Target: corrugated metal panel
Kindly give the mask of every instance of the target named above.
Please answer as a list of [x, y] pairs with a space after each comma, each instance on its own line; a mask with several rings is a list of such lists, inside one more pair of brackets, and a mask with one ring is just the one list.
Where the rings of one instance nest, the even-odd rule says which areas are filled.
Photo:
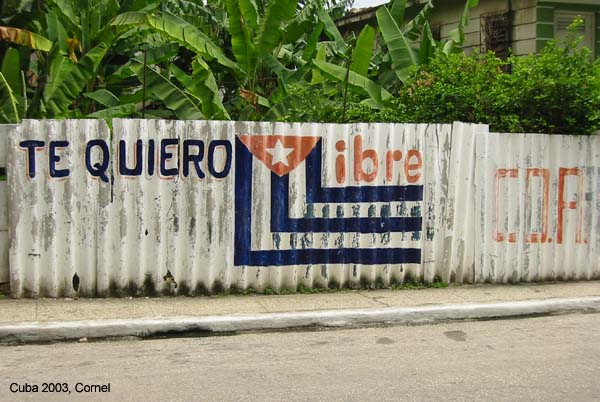
[[476, 184], [476, 198], [475, 253], [477, 257], [475, 269], [475, 281], [492, 281], [496, 283], [564, 279], [588, 279], [600, 277], [600, 136], [570, 136], [527, 134], [493, 134], [477, 137], [475, 180]]
[[441, 263], [439, 271], [443, 280], [448, 282], [471, 283], [475, 280], [474, 276], [475, 268], [475, 227], [476, 193], [477, 183], [475, 179], [475, 172], [476, 138], [485, 138], [488, 134], [488, 127], [484, 125], [478, 125], [455, 123], [453, 127], [450, 155], [448, 165], [447, 179], [448, 195], [445, 201], [435, 205], [443, 219], [443, 225], [444, 235], [442, 244], [436, 242], [436, 246], [442, 250], [443, 258], [435, 259]]
[[9, 282], [9, 263], [8, 250], [9, 246], [8, 227], [8, 188], [6, 179], [7, 155], [7, 148], [9, 135], [12, 130], [16, 129], [17, 125], [2, 124], [0, 127], [0, 283], [5, 283]]
[[[588, 278], [598, 275], [599, 182], [598, 155], [600, 145], [595, 137], [488, 134], [487, 126], [457, 123], [453, 125], [355, 124], [349, 125], [195, 121], [115, 120], [112, 137], [105, 122], [92, 120], [62, 121], [26, 121], [11, 140], [9, 154], [11, 257], [11, 289], [16, 296], [93, 296], [218, 293], [222, 290], [373, 285], [434, 278], [462, 282]], [[557, 236], [558, 205], [563, 215], [561, 244], [548, 238]], [[35, 158], [36, 176], [30, 177], [28, 165]], [[28, 140], [44, 141], [37, 152]], [[556, 194], [560, 191], [566, 203], [559, 203]]]
[[[11, 137], [8, 164], [9, 195], [10, 261], [11, 292], [19, 296], [74, 296], [73, 285], [74, 277], [79, 278], [84, 295], [95, 288], [96, 274], [99, 270], [98, 255], [106, 251], [97, 246], [97, 235], [104, 205], [108, 204], [111, 191], [110, 186], [95, 179], [86, 173], [84, 154], [87, 141], [95, 139], [109, 140], [108, 126], [103, 121], [89, 120], [55, 121], [25, 121]], [[54, 176], [60, 176], [60, 170], [69, 169], [69, 177], [50, 177], [50, 157], [53, 152], [59, 158], [54, 165]], [[50, 143], [55, 150], [50, 153]], [[67, 148], [62, 141], [69, 141]]]

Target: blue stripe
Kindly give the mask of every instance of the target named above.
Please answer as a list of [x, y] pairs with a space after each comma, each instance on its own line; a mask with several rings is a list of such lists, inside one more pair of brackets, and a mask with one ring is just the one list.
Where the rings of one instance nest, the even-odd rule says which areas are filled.
[[251, 170], [252, 172], [252, 155], [241, 142], [240, 140], [236, 138], [235, 145], [235, 156], [236, 160], [235, 175], [235, 231], [234, 240], [235, 244], [234, 255], [234, 265], [251, 265], [250, 249], [251, 245], [251, 217], [252, 181]]
[[361, 264], [365, 265], [386, 264], [404, 264], [413, 263], [417, 264], [421, 262], [421, 250], [414, 248], [391, 248], [387, 249], [381, 248], [369, 248], [365, 249], [355, 248], [343, 248], [341, 249], [311, 249], [251, 251], [249, 263], [235, 265], [268, 266], [297, 265], [322, 264]]
[[[341, 218], [289, 218], [289, 174], [281, 177], [272, 172], [271, 177], [271, 232], [313, 232], [317, 233], [332, 232], [384, 233], [391, 232], [407, 232], [420, 231], [422, 226], [422, 217], [368, 218], [355, 217]], [[307, 193], [311, 190], [307, 185]], [[365, 202], [361, 200], [357, 202]]]

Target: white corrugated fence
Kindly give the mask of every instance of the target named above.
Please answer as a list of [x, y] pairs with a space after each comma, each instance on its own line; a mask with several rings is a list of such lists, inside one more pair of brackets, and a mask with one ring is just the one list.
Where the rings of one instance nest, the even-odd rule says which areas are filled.
[[561, 136], [489, 133], [488, 126], [471, 124], [303, 124], [240, 122], [136, 120], [114, 119], [111, 128], [102, 120], [25, 120], [10, 136], [7, 149], [9, 190], [10, 276], [11, 291], [15, 297], [33, 297], [204, 294], [247, 289], [295, 289], [299, 287], [352, 287], [385, 285], [409, 281], [502, 282], [600, 278], [600, 136]]
[[11, 131], [17, 127], [16, 125], [0, 124], [0, 284], [9, 282], [9, 260], [8, 253], [9, 247], [8, 224], [8, 190], [6, 178], [7, 156], [7, 141]]

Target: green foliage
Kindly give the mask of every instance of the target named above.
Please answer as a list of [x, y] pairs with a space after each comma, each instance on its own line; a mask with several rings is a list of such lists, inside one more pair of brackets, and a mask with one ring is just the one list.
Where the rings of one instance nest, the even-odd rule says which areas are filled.
[[352, 63], [350, 67], [351, 71], [355, 72], [364, 76], [367, 76], [370, 62], [375, 43], [375, 30], [370, 25], [366, 25], [359, 35], [352, 56]]
[[[409, 85], [398, 88], [393, 97], [387, 97], [378, 110], [373, 110], [370, 105], [372, 99], [363, 90], [350, 93], [346, 114], [346, 122], [417, 122], [450, 123], [458, 121], [490, 124], [491, 131], [504, 132], [523, 132], [569, 134], [588, 134], [600, 129], [600, 60], [592, 61], [588, 50], [579, 48], [580, 38], [572, 35], [562, 41], [552, 42], [539, 54], [501, 60], [492, 53], [467, 56], [462, 53], [445, 53], [439, 48], [427, 64], [421, 65], [411, 77]], [[311, 86], [295, 85], [289, 88], [287, 110], [277, 118], [286, 121], [342, 122], [343, 108], [339, 90], [322, 80]], [[343, 81], [344, 68], [336, 67], [337, 81]], [[314, 61], [315, 65], [322, 66], [322, 62]]]
[[418, 66], [417, 54], [412, 47], [409, 39], [404, 34], [386, 6], [378, 8], [376, 15], [383, 38], [388, 48], [392, 63], [392, 69], [400, 81], [404, 83], [408, 81], [411, 68]]
[[51, 49], [53, 44], [51, 41], [44, 37], [35, 33], [19, 28], [0, 26], [0, 40], [13, 43], [17, 45], [26, 46], [32, 49], [47, 51]]
[[2, 100], [0, 102], [0, 124], [14, 123], [18, 123], [20, 121], [18, 112], [17, 107], [17, 101], [12, 90], [10, 86], [1, 71], [0, 74], [0, 95]]
[[184, 120], [201, 119], [203, 115], [197, 106], [188, 95], [188, 94], [179, 88], [170, 80], [164, 75], [149, 67], [144, 70], [144, 65], [140, 62], [134, 62], [131, 67], [142, 82], [145, 73], [149, 91], [153, 96], [163, 101], [166, 106], [175, 113], [178, 119]]
[[446, 41], [435, 41], [428, 22], [434, 1], [419, 2], [414, 19], [405, 21], [408, 0], [394, 0], [376, 12], [378, 27], [366, 26], [358, 36], [342, 37], [332, 17], [345, 11], [353, 0], [182, 0], [117, 2], [113, 0], [50, 0], [43, 2], [11, 1], [0, 8], [0, 122], [17, 122], [24, 118], [64, 118], [159, 117], [163, 118], [353, 122], [446, 122], [459, 121], [488, 123], [494, 131], [516, 132], [589, 133], [600, 128], [600, 62], [591, 62], [588, 51], [579, 49], [574, 27], [567, 41], [552, 42], [538, 55], [511, 57], [505, 62], [490, 54], [465, 56], [461, 50], [471, 9], [479, 4], [479, 0], [465, 0], [459, 22]]
[[497, 109], [497, 104], [502, 103], [504, 99], [498, 99], [496, 95], [502, 96], [503, 84], [501, 80], [503, 61], [495, 57], [492, 53], [468, 57], [461, 53], [446, 55], [440, 51], [427, 65], [420, 68], [411, 84], [400, 91], [399, 96], [400, 102], [409, 106], [405, 118], [409, 121], [444, 123], [450, 123], [454, 121], [477, 122], [489, 121], [489, 117], [496, 119], [501, 117], [494, 114]]
[[[455, 121], [489, 123], [492, 131], [505, 132], [525, 132], [559, 134], [588, 134], [600, 128], [600, 61], [591, 62], [588, 49], [578, 49], [579, 38], [572, 36], [563, 41], [552, 42], [538, 55], [530, 55], [522, 57], [510, 57], [508, 61], [503, 61], [491, 54], [467, 56], [461, 53], [447, 55], [440, 53], [418, 71], [414, 82], [399, 93], [400, 102], [407, 105], [407, 114], [401, 117], [409, 121], [449, 123]], [[503, 72], [510, 67], [513, 73]]]
[[[276, 118], [281, 121], [294, 122], [298, 121], [309, 122], [341, 123], [343, 116], [342, 100], [338, 97], [330, 97], [331, 93], [336, 93], [338, 88], [327, 86], [319, 86], [293, 85], [288, 88], [286, 111]], [[382, 109], [374, 109], [366, 103], [369, 99], [359, 93], [349, 93], [346, 115], [346, 122], [350, 123], [359, 122], [390, 122], [405, 121], [404, 112], [405, 108], [394, 99], [389, 100]]]
[[434, 288], [439, 289], [446, 288], [450, 285], [436, 276], [432, 282], [428, 282], [420, 280], [413, 280], [411, 277], [407, 278], [401, 283], [391, 285], [390, 288], [394, 290], [418, 290], [423, 289]]
[[[387, 53], [382, 57], [379, 52], [380, 65], [378, 71], [382, 84], [389, 90], [393, 87], [397, 87], [397, 83], [390, 79], [391, 71], [402, 85], [408, 85], [412, 79], [416, 68], [421, 65], [426, 65], [438, 48], [447, 54], [461, 52], [465, 38], [464, 29], [468, 24], [470, 9], [478, 6], [479, 0], [466, 0], [463, 13], [456, 28], [451, 31], [447, 40], [439, 42], [433, 38], [428, 19], [434, 7], [432, 1], [426, 2], [414, 18], [405, 24], [404, 18], [408, 0], [393, 0], [386, 6], [380, 7], [376, 13], [379, 28]], [[417, 47], [417, 41], [421, 42]]]
[[337, 65], [325, 61], [315, 60], [314, 65], [324, 73], [333, 79], [341, 82], [345, 82], [349, 85], [367, 93], [375, 103], [379, 106], [382, 102], [391, 98], [391, 94], [377, 84], [362, 75], [346, 69]]
[[464, 29], [469, 23], [469, 15], [470, 9], [475, 7], [479, 4], [479, 0], [467, 0], [464, 7], [463, 13], [460, 19], [456, 28], [452, 30], [449, 34], [449, 38], [442, 46], [443, 50], [445, 54], [460, 52], [465, 39]]
[[590, 63], [590, 50], [578, 48], [579, 39], [572, 36], [566, 40], [549, 43], [539, 56], [532, 55], [519, 58], [511, 58], [513, 69], [512, 74], [506, 74], [502, 76], [506, 90], [503, 94], [506, 103], [502, 105], [506, 115], [518, 116], [518, 126], [500, 125], [499, 129], [514, 131], [565, 134], [588, 134], [600, 128], [600, 59]]

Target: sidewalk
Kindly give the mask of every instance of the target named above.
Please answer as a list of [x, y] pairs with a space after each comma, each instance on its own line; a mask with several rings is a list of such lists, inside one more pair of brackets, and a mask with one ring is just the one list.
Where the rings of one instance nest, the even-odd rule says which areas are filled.
[[466, 285], [437, 289], [352, 291], [330, 293], [260, 296], [184, 297], [167, 298], [72, 299], [0, 299], [0, 342], [12, 342], [45, 341], [116, 336], [145, 336], [185, 332], [219, 333], [253, 330], [276, 330], [306, 327], [422, 323], [460, 319], [486, 319], [523, 315], [554, 314], [582, 311], [600, 312], [600, 281], [549, 284], [491, 285]]

